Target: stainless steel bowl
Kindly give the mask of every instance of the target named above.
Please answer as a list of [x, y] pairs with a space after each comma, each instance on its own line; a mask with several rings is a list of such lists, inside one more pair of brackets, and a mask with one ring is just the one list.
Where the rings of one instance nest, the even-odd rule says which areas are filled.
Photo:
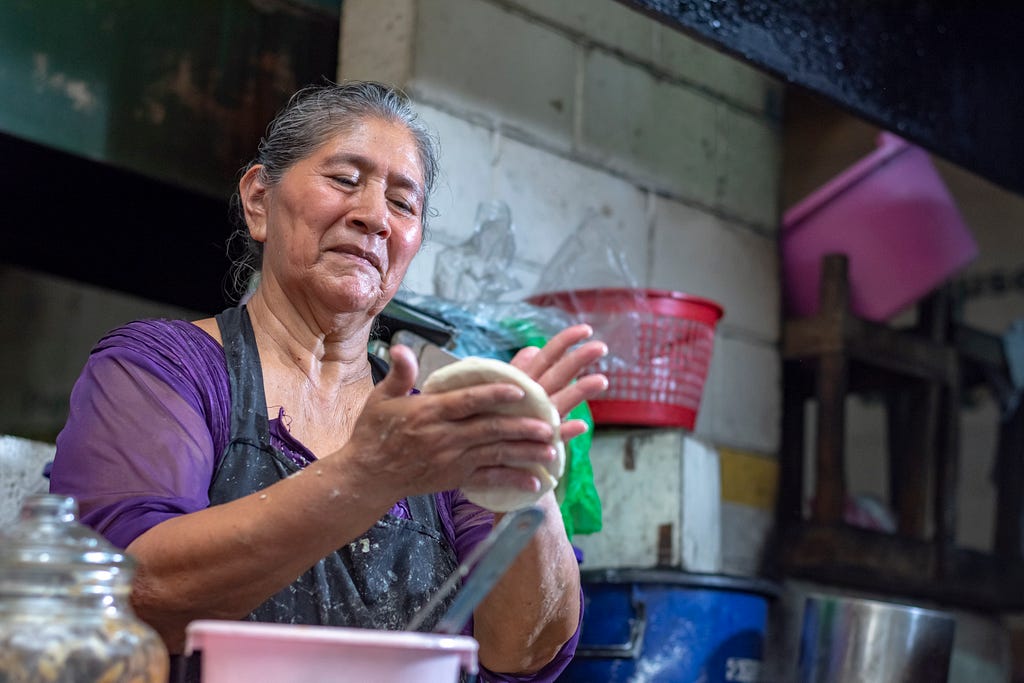
[[807, 597], [804, 608], [798, 670], [800, 683], [945, 683], [948, 679], [956, 625], [956, 619], [948, 613], [895, 603], [813, 593]]

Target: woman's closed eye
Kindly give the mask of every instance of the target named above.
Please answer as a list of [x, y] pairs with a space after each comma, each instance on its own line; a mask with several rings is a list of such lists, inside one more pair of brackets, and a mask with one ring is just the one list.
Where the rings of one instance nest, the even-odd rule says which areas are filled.
[[415, 213], [415, 207], [414, 202], [402, 196], [393, 196], [388, 199], [397, 209], [404, 213], [411, 214]]

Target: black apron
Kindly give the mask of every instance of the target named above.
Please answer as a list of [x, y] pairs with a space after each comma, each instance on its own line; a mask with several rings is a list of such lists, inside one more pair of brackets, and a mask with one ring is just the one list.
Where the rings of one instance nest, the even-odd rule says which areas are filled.
[[[326, 556], [291, 584], [263, 603], [245, 618], [249, 621], [342, 626], [390, 630], [401, 630], [411, 617], [457, 568], [457, 559], [444, 534], [433, 495], [408, 498], [411, 520], [387, 514], [351, 543]], [[214, 474], [209, 491], [210, 505], [222, 504], [257, 492], [301, 470], [297, 463], [271, 446], [261, 367], [254, 333], [245, 306], [228, 309], [215, 317], [221, 332], [229, 377], [231, 401], [231, 439]], [[374, 384], [384, 378], [387, 368], [380, 360], [370, 355]], [[436, 609], [420, 630], [429, 631], [443, 615], [444, 609]]]

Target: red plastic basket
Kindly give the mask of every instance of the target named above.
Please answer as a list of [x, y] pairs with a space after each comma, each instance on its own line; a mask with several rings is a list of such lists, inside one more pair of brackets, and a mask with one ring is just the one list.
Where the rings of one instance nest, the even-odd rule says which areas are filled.
[[722, 307], [713, 301], [673, 291], [646, 289], [589, 289], [539, 294], [528, 300], [535, 305], [557, 307], [593, 327], [597, 338], [602, 338], [602, 330], [627, 323], [635, 326], [635, 347], [628, 355], [637, 359], [633, 363], [613, 362], [627, 355], [611, 341], [608, 358], [587, 371], [603, 372], [609, 378], [609, 388], [601, 397], [589, 403], [595, 424], [683, 427], [690, 430], [694, 427], [712, 354], [715, 328], [723, 313]]

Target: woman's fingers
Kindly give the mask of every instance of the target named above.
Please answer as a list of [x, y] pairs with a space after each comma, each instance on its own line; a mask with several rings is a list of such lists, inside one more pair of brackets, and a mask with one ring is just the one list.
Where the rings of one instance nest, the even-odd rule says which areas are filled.
[[430, 397], [432, 406], [438, 413], [438, 419], [447, 420], [459, 420], [483, 414], [513, 410], [513, 405], [525, 398], [525, 391], [517, 385], [498, 382], [470, 386], [438, 393], [422, 395]]
[[572, 350], [549, 367], [540, 377], [538, 381], [550, 394], [560, 391], [576, 379], [585, 368], [593, 364], [607, 353], [607, 347], [603, 342], [594, 340], [587, 342]]
[[[460, 488], [470, 485], [479, 485], [482, 477], [518, 477], [519, 484], [511, 483], [511, 485], [521, 485], [529, 480], [519, 475], [501, 474], [509, 470], [521, 471], [531, 466], [550, 467], [557, 457], [556, 452], [550, 441], [521, 440], [516, 441], [502, 435], [498, 440], [485, 440], [473, 446], [450, 444], [435, 451], [432, 467], [433, 471], [426, 476], [438, 476], [448, 480], [446, 488]], [[467, 441], [474, 440], [473, 436], [467, 435]], [[411, 485], [423, 485], [420, 480]], [[482, 475], [483, 471], [491, 474]], [[534, 490], [528, 487], [524, 490]]]
[[517, 467], [483, 467], [476, 470], [467, 478], [465, 486], [473, 489], [502, 488], [510, 487], [529, 492], [536, 492], [540, 490], [541, 483], [535, 474], [528, 469]]
[[[398, 344], [392, 348], [392, 367], [386, 379], [377, 385], [359, 423], [365, 428], [352, 435], [361, 445], [350, 451], [360, 459], [367, 475], [373, 472], [378, 481], [392, 481], [390, 490], [405, 491], [405, 495], [466, 486], [512, 486], [534, 491], [541, 484], [524, 466], [549, 466], [555, 458], [553, 427], [544, 420], [514, 415], [514, 405], [526, 395], [520, 387], [505, 383], [482, 384], [434, 394], [408, 395], [418, 369], [413, 352]], [[601, 374], [579, 376], [580, 372], [608, 352], [604, 342], [586, 339], [593, 333], [589, 325], [575, 325], [556, 334], [543, 348], [522, 349], [511, 363], [526, 372], [545, 388], [561, 416], [580, 403], [598, 396], [607, 386], [607, 379]], [[560, 438], [566, 442], [587, 430], [585, 422], [571, 419], [560, 426]]]
[[585, 324], [577, 324], [564, 329], [552, 337], [543, 347], [536, 351], [523, 349], [513, 360], [512, 364], [523, 370], [543, 385], [541, 378], [554, 366], [565, 358], [570, 350], [577, 344], [590, 337], [593, 333], [592, 327]]
[[560, 428], [560, 435], [562, 440], [567, 443], [572, 439], [588, 431], [588, 426], [585, 421], [577, 419], [574, 419], [563, 422]]
[[533, 359], [541, 352], [541, 348], [534, 346], [527, 346], [522, 348], [518, 351], [510, 362], [513, 365], [523, 370], [529, 374], [529, 369]]
[[589, 401], [603, 394], [608, 389], [608, 378], [602, 374], [593, 374], [582, 377], [577, 381], [550, 395], [552, 401], [561, 416], [565, 416], [575, 407], [584, 401]]
[[402, 397], [408, 395], [413, 388], [418, 371], [418, 362], [416, 356], [409, 347], [397, 344], [389, 348], [390, 364], [389, 371], [385, 377], [374, 389], [374, 393], [378, 399]]
[[607, 389], [608, 381], [604, 375], [596, 374], [579, 377], [579, 373], [608, 353], [607, 345], [597, 339], [581, 343], [592, 334], [592, 328], [585, 324], [578, 324], [565, 329], [554, 336], [543, 348], [529, 347], [520, 350], [512, 360], [512, 364], [526, 372], [547, 391], [560, 415], [564, 416], [581, 402], [595, 398]]
[[487, 384], [434, 394], [423, 394], [369, 403], [360, 420], [358, 435], [369, 443], [375, 442], [380, 457], [400, 461], [405, 458], [435, 458], [439, 461], [455, 459], [462, 452], [487, 446], [496, 458], [482, 464], [502, 464], [502, 449], [510, 452], [521, 444], [533, 444], [543, 449], [550, 448], [555, 435], [555, 429], [545, 420], [501, 412], [523, 397], [522, 388], [506, 384]]

